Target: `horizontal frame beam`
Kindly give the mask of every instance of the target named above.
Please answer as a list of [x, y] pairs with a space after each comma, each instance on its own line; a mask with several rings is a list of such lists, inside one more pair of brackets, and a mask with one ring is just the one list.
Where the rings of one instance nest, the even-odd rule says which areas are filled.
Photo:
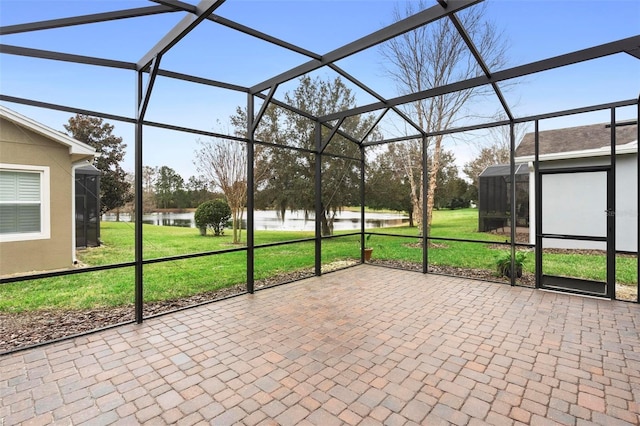
[[29, 23], [5, 26], [0, 27], [0, 35], [7, 35], [35, 31], [58, 28], [88, 24], [151, 15], [175, 11], [175, 9], [167, 6], [150, 6], [144, 7], [92, 14], [73, 17], [41, 21]]
[[136, 64], [131, 62], [120, 61], [94, 57], [72, 54], [36, 49], [10, 45], [0, 44], [0, 53], [21, 56], [75, 63], [108, 67], [112, 68], [132, 70], [136, 70]]
[[382, 109], [386, 107], [394, 106], [455, 92], [474, 88], [489, 84], [537, 73], [624, 52], [640, 45], [640, 36], [631, 37], [570, 53], [519, 66], [496, 72], [491, 77], [481, 76], [458, 82], [390, 99], [386, 103], [380, 102], [362, 106], [320, 117], [321, 121], [337, 120], [343, 117], [357, 115]]
[[[136, 64], [132, 62], [126, 62], [86, 56], [65, 53], [0, 44], [0, 53], [43, 59], [55, 60], [59, 61], [121, 69], [132, 70], [136, 70]], [[245, 93], [249, 93], [249, 88], [196, 76], [175, 72], [167, 70], [159, 69], [157, 73], [160, 76], [182, 80], [201, 84]]]
[[74, 114], [81, 114], [117, 121], [133, 124], [137, 121], [133, 118], [112, 114], [72, 107], [56, 104], [44, 102], [23, 98], [0, 94], [0, 101], [4, 101], [14, 103], [31, 106], [53, 110], [68, 112]]
[[382, 43], [390, 39], [437, 20], [451, 13], [462, 10], [483, 0], [450, 0], [446, 9], [439, 5], [424, 10], [390, 25], [323, 55], [321, 59], [315, 59], [251, 87], [251, 93], [261, 92], [276, 84], [280, 84], [305, 74], [326, 65], [345, 58], [359, 52]]

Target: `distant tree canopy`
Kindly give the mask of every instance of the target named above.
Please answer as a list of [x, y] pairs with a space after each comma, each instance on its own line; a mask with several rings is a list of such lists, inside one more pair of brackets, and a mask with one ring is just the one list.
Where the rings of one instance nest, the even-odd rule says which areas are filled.
[[433, 199], [434, 208], [438, 209], [455, 209], [469, 206], [468, 191], [468, 183], [458, 175], [458, 169], [455, 163], [455, 157], [452, 151], [442, 150], [440, 156], [440, 167], [436, 174], [437, 184]]
[[119, 164], [124, 160], [126, 144], [122, 143], [122, 138], [112, 134], [114, 126], [103, 122], [103, 119], [80, 114], [75, 115], [64, 126], [70, 136], [93, 147], [97, 152], [93, 163], [95, 167], [101, 171], [100, 190], [101, 213], [119, 208], [133, 199], [131, 185], [126, 178], [126, 173]]
[[179, 173], [169, 166], [151, 167], [153, 166], [143, 166], [143, 195], [144, 211], [148, 212], [160, 209], [180, 209], [195, 208], [204, 202], [220, 196], [221, 194], [217, 194], [209, 190], [209, 186], [206, 179], [202, 176], [190, 176], [186, 181]]
[[[410, 219], [410, 226], [414, 226], [413, 207], [411, 196], [411, 178], [406, 172], [405, 164], [407, 151], [401, 144], [388, 144], [367, 164], [366, 187], [366, 203], [368, 207], [380, 209], [388, 209], [408, 212]], [[453, 151], [441, 150], [439, 169], [435, 175], [438, 180], [433, 202], [435, 209], [455, 209], [469, 206], [470, 201], [467, 182], [459, 176]], [[427, 164], [429, 169], [432, 163], [429, 158]]]
[[158, 171], [155, 183], [155, 195], [157, 207], [165, 209], [175, 207], [181, 208], [188, 207], [188, 202], [185, 189], [184, 188], [184, 179], [174, 170], [167, 166], [161, 166]]
[[411, 201], [411, 186], [409, 182], [409, 177], [403, 174], [401, 170], [398, 170], [397, 158], [394, 151], [395, 146], [391, 144], [386, 147], [381, 155], [379, 155], [367, 162], [365, 180], [365, 199], [367, 207], [375, 209], [386, 209], [400, 211], [405, 211], [409, 214], [410, 222], [410, 226], [414, 226], [413, 217], [413, 205]]
[[[360, 150], [356, 143], [337, 133], [325, 149], [327, 155], [317, 156], [310, 151], [316, 151], [315, 122], [295, 112], [270, 105], [256, 130], [255, 136], [257, 140], [288, 145], [302, 150], [262, 147], [256, 151], [256, 206], [277, 209], [283, 218], [287, 210], [303, 210], [307, 213], [315, 211], [315, 173], [316, 161], [321, 161], [322, 175], [322, 204], [321, 212], [322, 235], [333, 234], [333, 225], [337, 212], [343, 207], [359, 203], [359, 164]], [[300, 78], [297, 88], [284, 94], [284, 101], [295, 108], [315, 116], [321, 116], [329, 113], [353, 108], [356, 104], [354, 95], [341, 79], [325, 80], [305, 76]], [[340, 127], [341, 131], [357, 140], [365, 136], [373, 124], [373, 116], [347, 118]], [[246, 136], [246, 111], [239, 107], [231, 120], [238, 135]], [[327, 139], [331, 130], [323, 127], [322, 132], [323, 142]], [[338, 158], [329, 154], [352, 158]], [[375, 138], [375, 133], [369, 137]]]

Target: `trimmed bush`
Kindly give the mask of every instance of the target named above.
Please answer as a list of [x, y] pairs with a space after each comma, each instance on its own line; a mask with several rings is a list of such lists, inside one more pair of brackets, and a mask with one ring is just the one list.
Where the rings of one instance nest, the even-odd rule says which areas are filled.
[[216, 199], [216, 200], [204, 202], [197, 207], [194, 217], [196, 225], [200, 230], [201, 235], [206, 235], [206, 229], [211, 228], [216, 236], [224, 235], [224, 227], [231, 217], [231, 209], [225, 200], [221, 199]]

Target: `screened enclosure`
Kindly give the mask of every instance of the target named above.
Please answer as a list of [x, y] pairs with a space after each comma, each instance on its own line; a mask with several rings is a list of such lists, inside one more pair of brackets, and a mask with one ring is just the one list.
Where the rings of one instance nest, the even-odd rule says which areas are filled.
[[76, 248], [96, 247], [100, 246], [100, 171], [93, 166], [78, 167], [75, 171], [75, 218]]
[[[535, 241], [517, 241], [517, 228], [541, 222], [541, 198], [532, 204], [531, 178], [541, 187], [540, 152], [535, 148], [530, 164], [515, 165], [516, 126], [531, 125], [537, 138], [540, 126], [575, 115], [588, 122], [606, 122], [611, 130], [608, 148], [614, 152], [596, 165], [615, 175], [615, 130], [622, 116], [637, 123], [640, 87], [632, 77], [640, 62], [640, 35], [604, 39], [586, 46], [561, 47], [514, 65], [486, 62], [480, 42], [465, 27], [465, 17], [482, 5], [482, 0], [434, 1], [382, 28], [367, 21], [355, 32], [358, 14], [331, 17], [345, 20], [345, 40], [313, 50], [264, 31], [266, 23], [241, 2], [204, 0], [198, 3], [153, 1], [142, 7], [119, 9], [107, 2], [89, 2], [76, 14], [47, 16], [30, 21], [19, 16], [0, 26], [2, 66], [0, 102], [35, 113], [44, 110], [62, 124], [71, 113], [99, 117], [117, 125], [128, 145], [132, 194], [129, 222], [100, 224], [96, 199], [101, 184], [92, 172], [79, 173], [76, 183], [77, 246], [90, 247], [111, 238], [79, 268], [2, 276], [0, 289], [10, 301], [16, 293], [63, 286], [95, 299], [68, 302], [61, 293], [50, 301], [66, 308], [90, 310], [105, 306], [130, 307], [115, 323], [135, 321], [187, 305], [210, 302], [220, 289], [232, 288], [245, 293], [363, 263], [366, 245], [374, 246], [372, 267], [395, 267], [428, 273], [461, 274], [484, 271], [484, 278], [514, 285], [542, 286], [542, 239], [565, 237], [537, 232]], [[225, 234], [234, 241], [199, 238], [196, 230], [168, 231], [144, 223], [145, 203], [160, 190], [148, 180], [148, 167], [157, 166], [194, 171], [203, 157], [203, 141], [209, 144], [211, 161], [234, 158], [232, 173], [207, 179], [222, 189], [241, 226]], [[464, 51], [465, 62], [474, 64], [469, 75], [401, 91], [391, 77], [375, 79], [370, 70], [382, 57], [380, 50], [419, 30], [443, 25]], [[448, 191], [459, 191], [461, 199], [470, 180], [454, 174], [477, 155], [475, 136], [494, 128], [504, 128], [510, 164], [487, 168], [479, 177], [479, 209], [468, 208], [443, 220], [433, 201], [432, 183], [441, 179]], [[566, 92], [565, 101], [518, 114], [514, 105], [528, 102], [507, 91], [532, 75], [549, 88], [583, 74], [588, 65], [621, 59], [622, 66], [604, 66], [588, 78], [632, 81], [621, 94], [589, 97], [583, 84], [584, 99]], [[616, 264], [614, 205], [607, 204], [607, 219], [614, 232], [596, 238], [608, 248], [601, 259], [606, 289], [596, 296], [616, 299], [617, 275], [632, 291], [624, 299], [638, 303], [637, 247]], [[415, 116], [421, 102], [434, 101], [481, 91], [482, 101], [465, 107], [458, 120], [442, 120], [439, 127]], [[313, 223], [313, 230], [296, 233], [265, 232], [255, 225], [257, 212], [268, 208], [285, 217], [293, 210]], [[369, 229], [364, 226], [377, 205], [391, 205], [408, 214], [414, 226]], [[509, 253], [511, 269], [517, 252], [528, 252], [525, 276], [495, 277], [496, 254]], [[336, 218], [344, 210], [357, 217], [354, 229], [336, 231]], [[310, 102], [317, 88], [334, 95], [329, 102]], [[51, 89], [38, 91], [20, 81], [23, 75]], [[277, 8], [288, 2], [256, 2], [255, 8]], [[637, 199], [624, 213], [637, 223]], [[631, 161], [638, 162], [637, 147], [628, 146]], [[281, 29], [298, 21], [281, 16]], [[197, 157], [182, 161], [183, 152], [197, 152]], [[474, 224], [460, 233], [462, 218]], [[75, 90], [58, 90], [64, 81]], [[42, 37], [50, 32], [60, 35], [60, 39]], [[606, 191], [615, 193], [614, 178]], [[318, 43], [330, 41], [321, 36], [313, 38]], [[332, 84], [318, 84], [325, 76]]]
[[[496, 165], [487, 167], [479, 176], [479, 189], [478, 204], [479, 216], [478, 231], [483, 232], [488, 232], [500, 229], [504, 232], [505, 228], [510, 228], [513, 223], [516, 227], [529, 228], [529, 171], [527, 165], [517, 164], [514, 175], [516, 188], [512, 188], [512, 178], [509, 165]], [[515, 221], [511, 221], [511, 202], [514, 192], [516, 196], [515, 210], [516, 212]]]

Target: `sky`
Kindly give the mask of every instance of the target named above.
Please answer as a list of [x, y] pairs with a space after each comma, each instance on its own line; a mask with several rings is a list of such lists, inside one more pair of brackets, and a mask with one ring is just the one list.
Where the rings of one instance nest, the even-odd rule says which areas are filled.
[[[640, 34], [640, 0], [487, 0], [485, 17], [497, 25], [508, 45], [508, 68]], [[228, 0], [214, 13], [322, 55], [392, 23], [394, 8], [403, 8], [405, 3], [392, 0], [319, 0], [276, 1]], [[127, 71], [0, 54], [0, 92], [9, 95], [131, 117], [135, 114], [135, 73]], [[521, 78], [504, 88], [507, 101], [517, 117], [636, 98], [640, 92], [640, 61], [625, 54]], [[307, 58], [210, 22], [204, 22], [162, 57], [161, 68], [249, 87], [305, 62]], [[1, 43], [5, 44], [134, 62], [138, 60], [185, 15], [175, 13], [140, 18], [3, 36]], [[158, 77], [145, 119], [222, 133], [229, 131], [228, 119], [238, 106], [246, 105], [246, 94]], [[0, 0], [0, 22], [1, 26], [151, 5], [155, 3], [139, 1]], [[197, 173], [193, 161], [200, 137], [191, 134], [145, 128], [144, 165], [173, 167], [186, 180]], [[390, 82], [378, 48], [372, 48], [338, 62], [340, 66], [385, 97], [396, 97], [399, 93], [394, 83]], [[71, 114], [4, 102], [5, 106], [62, 132]], [[454, 150], [459, 166], [472, 159], [481, 144], [490, 142], [491, 137], [485, 133], [469, 135], [470, 143], [451, 139], [448, 149]], [[541, 123], [541, 129], [607, 122], [610, 113], [603, 112], [546, 120]], [[116, 134], [128, 145], [124, 168], [133, 172], [134, 129], [132, 125], [112, 121]], [[499, 102], [494, 97], [470, 106], [463, 124], [478, 122], [476, 116], [489, 116], [499, 110]], [[635, 119], [636, 109], [628, 107], [618, 110], [618, 119]], [[354, 88], [359, 106], [376, 101], [369, 95]], [[383, 123], [383, 129], [390, 138], [401, 132], [391, 123]], [[275, 98], [296, 87], [294, 81], [280, 86]], [[312, 74], [325, 78], [334, 78], [333, 72], [321, 70]], [[430, 7], [436, 0], [428, 0], [424, 3]]]

